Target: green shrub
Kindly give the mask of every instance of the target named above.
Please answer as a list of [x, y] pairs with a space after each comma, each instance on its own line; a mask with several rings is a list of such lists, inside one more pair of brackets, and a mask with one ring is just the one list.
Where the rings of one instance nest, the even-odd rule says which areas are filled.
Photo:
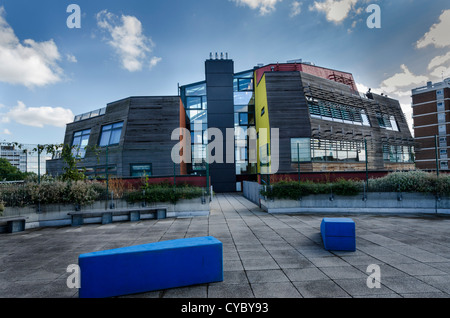
[[201, 197], [203, 195], [203, 191], [201, 187], [185, 186], [187, 185], [173, 187], [173, 185], [166, 183], [153, 185], [147, 184], [143, 186], [141, 190], [136, 190], [127, 192], [124, 196], [127, 202], [132, 203], [136, 203], [144, 201], [148, 203], [165, 202], [175, 203], [183, 199], [192, 199]]
[[4, 205], [2, 201], [0, 201], [0, 216], [2, 216], [5, 209]]
[[[408, 172], [394, 172], [382, 178], [374, 179], [369, 180], [368, 192], [410, 192], [438, 194], [442, 196], [450, 196], [450, 175], [441, 174], [438, 178], [435, 174], [422, 171], [410, 171]], [[286, 199], [297, 200], [303, 196], [318, 194], [332, 194], [346, 196], [355, 196], [362, 192], [364, 188], [364, 181], [357, 181], [341, 179], [333, 183], [294, 182], [290, 181], [282, 181], [274, 184], [261, 191], [262, 195], [270, 199]]]
[[353, 196], [358, 194], [361, 190], [361, 182], [348, 180], [339, 180], [334, 183], [316, 183], [308, 181], [304, 182], [292, 182], [282, 181], [271, 186], [261, 191], [261, 194], [271, 199], [286, 199], [297, 200], [304, 196], [322, 194], [332, 194], [347, 196]]
[[407, 172], [394, 172], [382, 178], [369, 180], [369, 192], [406, 192], [429, 193], [437, 193], [442, 195], [446, 195], [450, 194], [450, 176], [446, 175], [442, 175], [438, 178], [435, 174], [422, 171], [411, 171]]
[[39, 204], [72, 204], [87, 205], [102, 198], [104, 186], [101, 183], [94, 181], [89, 182], [85, 181], [70, 181], [66, 182], [58, 180], [47, 180], [39, 184], [35, 182], [29, 182], [21, 184], [5, 184], [0, 186], [0, 198], [7, 206], [16, 207], [21, 207]]

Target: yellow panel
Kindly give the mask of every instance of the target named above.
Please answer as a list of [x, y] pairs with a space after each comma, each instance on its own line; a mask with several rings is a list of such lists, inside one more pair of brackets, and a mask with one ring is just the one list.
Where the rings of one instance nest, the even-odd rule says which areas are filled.
[[[265, 153], [270, 151], [270, 126], [268, 104], [267, 99], [266, 80], [265, 73], [258, 84], [256, 84], [255, 91], [255, 120], [256, 130], [259, 134], [257, 146], [258, 152], [257, 150], [258, 165], [257, 167], [258, 173], [264, 173], [262, 174], [270, 173], [264, 165], [261, 171], [261, 162], [270, 162], [270, 153]], [[255, 84], [256, 82], [256, 75], [255, 77]], [[263, 156], [261, 159], [261, 153]], [[264, 157], [267, 155], [267, 158]]]

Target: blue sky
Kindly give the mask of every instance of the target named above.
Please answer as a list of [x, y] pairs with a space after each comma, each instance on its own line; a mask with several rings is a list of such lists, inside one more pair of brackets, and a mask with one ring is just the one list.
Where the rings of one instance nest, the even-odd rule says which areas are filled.
[[[450, 35], [450, 2], [446, 0], [311, 0], [168, 0], [162, 1], [124, 0], [43, 0], [39, 1], [0, 0], [0, 140], [30, 144], [62, 143], [66, 125], [75, 115], [104, 107], [108, 103], [131, 96], [177, 95], [177, 86], [204, 80], [204, 62], [211, 52], [227, 52], [234, 61], [236, 72], [247, 70], [259, 63], [267, 64], [301, 58], [321, 66], [352, 72], [362, 91], [368, 88], [400, 100], [406, 115], [410, 119], [410, 89], [425, 85], [428, 80], [435, 82], [450, 77]], [[365, 21], [371, 15], [365, 10], [372, 3], [381, 7], [381, 29], [369, 29]], [[66, 8], [71, 4], [77, 4], [81, 10], [81, 28], [68, 28], [66, 22], [70, 14]]]

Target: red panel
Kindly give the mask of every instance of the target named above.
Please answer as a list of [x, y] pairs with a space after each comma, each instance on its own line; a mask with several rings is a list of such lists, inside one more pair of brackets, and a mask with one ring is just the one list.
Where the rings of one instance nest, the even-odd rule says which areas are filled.
[[276, 72], [292, 72], [297, 71], [307, 73], [319, 77], [326, 79], [331, 80], [345, 84], [351, 88], [355, 91], [358, 91], [352, 74], [347, 72], [343, 72], [326, 68], [316, 66], [307, 64], [273, 64], [265, 66], [256, 70], [256, 79], [258, 84], [264, 73], [273, 71]]

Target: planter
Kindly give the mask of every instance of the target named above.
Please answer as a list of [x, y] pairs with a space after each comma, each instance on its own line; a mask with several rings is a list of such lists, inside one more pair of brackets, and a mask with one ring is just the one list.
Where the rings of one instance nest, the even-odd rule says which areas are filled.
[[[15, 216], [24, 216], [28, 217], [26, 224], [26, 229], [57, 226], [71, 226], [71, 217], [67, 214], [77, 210], [75, 205], [55, 205], [40, 205], [40, 212], [37, 212], [38, 206], [32, 206], [21, 208], [13, 208], [7, 207], [4, 212], [4, 216], [14, 217]], [[209, 199], [205, 201], [201, 198], [187, 200], [181, 200], [175, 204], [166, 202], [146, 204], [147, 207], [154, 207], [163, 206], [167, 207], [167, 214], [154, 215], [153, 219], [208, 216], [210, 211]], [[97, 201], [90, 205], [80, 207], [80, 211], [108, 210], [112, 201]], [[124, 209], [128, 208], [139, 207], [141, 204], [129, 204], [125, 201], [121, 200], [114, 200], [113, 202], [116, 209]], [[87, 223], [102, 223], [101, 218], [94, 218]], [[125, 221], [125, 218], [118, 216], [112, 221]], [[6, 229], [0, 225], [0, 232], [5, 232]]]
[[312, 195], [304, 197], [298, 200], [286, 200], [280, 199], [270, 200], [260, 199], [261, 208], [270, 213], [318, 213], [339, 214], [354, 213], [359, 214], [363, 213], [375, 214], [450, 214], [450, 198], [441, 198], [438, 201], [435, 196], [431, 194], [415, 193], [378, 193], [367, 193], [365, 201], [363, 192], [357, 196], [319, 195]]

